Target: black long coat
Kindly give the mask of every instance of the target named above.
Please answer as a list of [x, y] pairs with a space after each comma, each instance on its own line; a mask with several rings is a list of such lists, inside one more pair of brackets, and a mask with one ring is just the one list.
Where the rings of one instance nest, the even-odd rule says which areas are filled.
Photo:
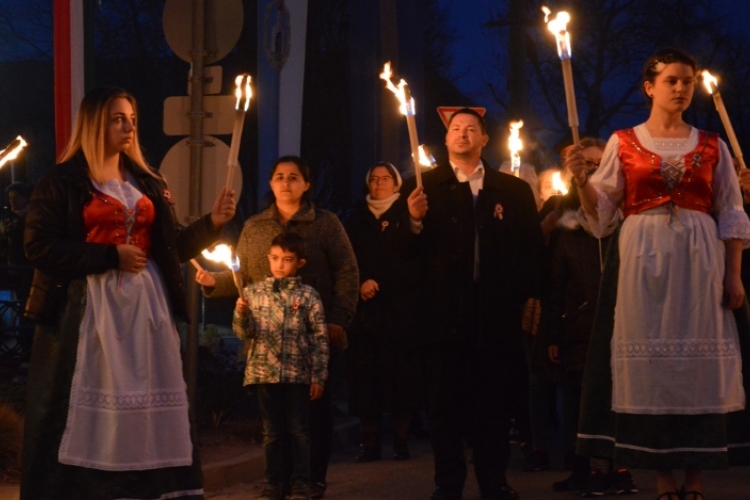
[[[523, 304], [537, 289], [542, 268], [543, 238], [532, 191], [524, 181], [492, 169], [486, 163], [483, 187], [474, 203], [469, 183], [458, 181], [450, 165], [445, 163], [423, 175], [423, 184], [429, 207], [421, 233], [414, 238], [422, 264], [421, 295], [424, 299], [423, 332], [427, 343], [439, 343], [475, 340], [494, 351], [503, 351], [509, 345], [520, 346], [521, 317]], [[408, 197], [415, 187], [415, 179], [405, 181], [401, 197]], [[475, 242], [478, 238], [479, 278], [474, 280]], [[483, 327], [478, 329], [467, 318], [476, 317]], [[478, 332], [485, 332], [477, 339]]]
[[403, 249], [403, 239], [399, 237], [401, 229], [410, 222], [403, 197], [396, 202], [377, 220], [364, 202], [359, 204], [348, 219], [345, 226], [356, 256], [360, 274], [360, 285], [370, 279], [378, 283], [379, 289], [374, 298], [367, 301], [359, 300], [354, 320], [349, 330], [348, 362], [350, 389], [350, 413], [366, 417], [385, 411], [407, 411], [413, 408], [419, 396], [419, 380], [416, 357], [412, 349], [416, 341], [415, 319], [415, 300], [418, 285], [415, 263]]
[[548, 315], [549, 338], [547, 342], [551, 345], [558, 345], [562, 364], [566, 371], [583, 373], [596, 312], [601, 278], [601, 267], [611, 236], [598, 240], [578, 225], [572, 228], [561, 227], [554, 251], [549, 289], [542, 306], [543, 314]]

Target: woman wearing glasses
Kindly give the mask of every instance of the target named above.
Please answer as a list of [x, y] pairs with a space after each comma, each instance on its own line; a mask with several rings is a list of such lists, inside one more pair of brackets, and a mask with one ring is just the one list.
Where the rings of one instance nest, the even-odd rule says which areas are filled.
[[366, 198], [354, 211], [345, 226], [355, 252], [360, 272], [360, 298], [351, 332], [348, 363], [350, 387], [350, 412], [360, 417], [362, 442], [357, 462], [370, 462], [381, 458], [380, 430], [383, 413], [390, 412], [393, 432], [393, 459], [406, 461], [410, 456], [407, 444], [408, 433], [418, 397], [418, 372], [414, 354], [410, 349], [414, 342], [414, 327], [410, 323], [414, 294], [409, 292], [416, 286], [415, 271], [397, 247], [397, 235], [402, 224], [408, 224], [406, 204], [400, 197], [401, 177], [395, 167], [387, 162], [380, 162], [369, 170], [365, 179], [367, 188]]
[[[729, 151], [717, 135], [695, 129], [683, 121], [683, 113], [690, 105], [696, 84], [697, 64], [691, 57], [677, 50], [663, 50], [652, 56], [645, 66], [643, 88], [652, 108], [646, 122], [631, 129], [617, 131], [609, 140], [599, 169], [589, 177], [580, 151], [573, 151], [567, 158], [585, 208], [602, 237], [613, 220], [625, 218], [610, 248], [589, 359], [596, 355], [611, 359], [611, 367], [587, 365], [584, 380], [583, 411], [578, 444], [589, 456], [614, 456], [616, 465], [656, 470], [659, 500], [702, 500], [701, 469], [725, 468], [730, 460], [750, 450], [731, 446], [731, 442], [748, 442], [745, 436], [733, 435], [733, 419], [744, 417], [745, 401], [738, 329], [732, 311], [742, 306], [746, 295], [740, 279], [740, 253], [750, 241], [750, 223], [742, 208], [742, 198]], [[671, 470], [685, 469], [684, 485], [680, 488]], [[605, 306], [614, 302], [614, 313]], [[609, 329], [610, 337], [600, 335]]]

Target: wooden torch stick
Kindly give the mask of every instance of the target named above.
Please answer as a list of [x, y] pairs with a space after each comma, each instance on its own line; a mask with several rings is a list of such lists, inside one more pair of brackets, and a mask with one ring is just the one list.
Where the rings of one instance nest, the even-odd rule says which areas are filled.
[[574, 88], [571, 58], [565, 58], [561, 60], [564, 82], [569, 125], [571, 129], [575, 146], [580, 146], [579, 125], [577, 107]]
[[406, 118], [409, 135], [413, 162], [415, 170], [417, 188], [422, 186], [421, 169], [419, 158], [419, 147], [418, 136], [415, 118], [415, 114], [413, 108], [409, 110], [412, 105], [412, 100], [408, 85], [404, 85], [404, 93], [406, 101], [407, 111]]

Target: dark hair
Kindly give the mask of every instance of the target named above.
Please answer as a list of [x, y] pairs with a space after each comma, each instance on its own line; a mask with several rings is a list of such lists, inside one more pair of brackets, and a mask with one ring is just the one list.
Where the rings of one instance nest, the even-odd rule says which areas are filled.
[[591, 147], [595, 147], [603, 151], [606, 147], [606, 142], [602, 139], [591, 137], [585, 137], [580, 140], [580, 146], [584, 149]]
[[292, 232], [282, 232], [273, 239], [271, 243], [271, 247], [278, 247], [287, 252], [295, 254], [298, 259], [305, 259], [306, 249], [304, 239], [299, 234]]
[[[278, 166], [282, 163], [292, 163], [297, 166], [304, 180], [310, 184], [310, 188], [302, 195], [301, 204], [311, 204], [313, 196], [313, 189], [311, 177], [311, 171], [309, 166], [304, 160], [297, 156], [291, 155], [286, 155], [277, 159], [273, 164], [270, 171], [269, 181], [272, 180]], [[271, 190], [263, 197], [263, 205], [267, 208], [274, 204], [276, 200], [273, 191]]]
[[21, 195], [28, 200], [31, 196], [32, 188], [28, 185], [19, 181], [11, 183], [5, 190], [6, 198], [11, 192], [15, 192]]
[[656, 78], [665, 68], [659, 64], [667, 65], [674, 63], [681, 63], [691, 67], [696, 77], [698, 72], [698, 63], [694, 58], [685, 52], [678, 49], [669, 48], [656, 51], [647, 61], [643, 70], [643, 80], [641, 88], [642, 91], [651, 104], [652, 98], [646, 92], [643, 84], [647, 82], [654, 83]]
[[453, 113], [449, 119], [448, 124], [448, 128], [456, 115], [463, 114], [467, 114], [476, 117], [480, 124], [481, 130], [483, 134], [486, 134], [486, 124], [483, 116], [476, 111], [470, 108], [466, 107], [460, 109]]
[[376, 168], [381, 167], [386, 168], [387, 172], [394, 178], [394, 182], [398, 182], [400, 176], [397, 172], [396, 167], [392, 163], [385, 161], [378, 161], [370, 170], [370, 172]]

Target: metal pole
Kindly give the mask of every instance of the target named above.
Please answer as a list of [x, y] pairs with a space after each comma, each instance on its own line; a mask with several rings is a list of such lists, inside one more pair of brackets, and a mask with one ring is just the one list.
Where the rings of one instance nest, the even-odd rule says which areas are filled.
[[[189, 209], [188, 223], [192, 223], [200, 217], [202, 156], [203, 140], [203, 95], [205, 44], [205, 0], [193, 0], [192, 5], [193, 13], [192, 17], [193, 23], [191, 93], [191, 107], [190, 118], [191, 122], [190, 149], [190, 174]], [[199, 338], [200, 292], [198, 285], [195, 281], [195, 270], [192, 265], [187, 268], [187, 301], [189, 321], [187, 332], [187, 340], [185, 362], [185, 373], [188, 396], [191, 404], [195, 404], [195, 399], [197, 380], [197, 367]]]

